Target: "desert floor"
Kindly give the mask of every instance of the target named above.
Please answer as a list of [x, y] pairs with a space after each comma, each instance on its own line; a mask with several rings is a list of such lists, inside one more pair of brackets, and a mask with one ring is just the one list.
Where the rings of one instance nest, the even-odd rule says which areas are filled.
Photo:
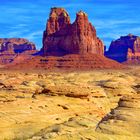
[[72, 140], [140, 140], [140, 71], [140, 67], [132, 67], [124, 70], [96, 70], [85, 72], [86, 71], [76, 72], [54, 72], [40, 71], [36, 72], [12, 71], [8, 71], [1, 70], [0, 73], [0, 140]]

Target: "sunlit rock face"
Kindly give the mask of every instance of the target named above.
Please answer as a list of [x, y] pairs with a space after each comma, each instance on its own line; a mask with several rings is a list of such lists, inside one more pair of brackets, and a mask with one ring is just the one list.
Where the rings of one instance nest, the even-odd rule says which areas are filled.
[[102, 42], [96, 35], [96, 30], [88, 20], [88, 18], [87, 14], [82, 11], [79, 11], [76, 15], [76, 20], [71, 25], [70, 20], [70, 18], [68, 14], [65, 9], [61, 8], [52, 8], [50, 14], [50, 16], [47, 22], [46, 30], [44, 31], [43, 42], [43, 48], [42, 50], [45, 56], [51, 55], [60, 56], [67, 54], [87, 54], [85, 53], [98, 54], [103, 55], [104, 50], [104, 46]]
[[135, 136], [140, 137], [140, 116], [138, 115], [136, 115], [140, 113], [140, 98], [139, 94], [134, 94], [130, 96], [125, 96], [121, 98], [118, 104], [118, 107], [112, 110], [109, 114], [104, 117], [97, 127], [97, 131], [103, 133], [116, 135], [133, 136], [133, 137]]
[[107, 53], [106, 51], [106, 56], [119, 62], [123, 62], [127, 61], [128, 63], [137, 62], [140, 60], [140, 37], [132, 35], [133, 34], [128, 34], [130, 35], [120, 37], [120, 38], [114, 41], [112, 41], [109, 49]]

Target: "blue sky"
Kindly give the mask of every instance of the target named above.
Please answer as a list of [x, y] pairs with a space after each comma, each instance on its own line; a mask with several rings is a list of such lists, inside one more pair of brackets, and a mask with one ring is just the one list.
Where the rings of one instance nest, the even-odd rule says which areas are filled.
[[88, 13], [89, 19], [95, 27], [97, 31], [97, 35], [103, 40], [105, 45], [108, 46], [112, 40], [116, 39], [120, 36], [129, 34], [130, 33], [137, 35], [140, 35], [140, 9], [139, 4], [140, 6], [140, 0], [0, 0], [0, 38], [18, 37], [22, 37], [26, 38], [35, 43], [38, 49], [42, 47], [42, 35], [45, 28], [49, 13], [51, 7], [64, 7], [68, 12], [71, 18], [71, 22], [75, 21], [75, 16], [77, 11], [82, 10]]

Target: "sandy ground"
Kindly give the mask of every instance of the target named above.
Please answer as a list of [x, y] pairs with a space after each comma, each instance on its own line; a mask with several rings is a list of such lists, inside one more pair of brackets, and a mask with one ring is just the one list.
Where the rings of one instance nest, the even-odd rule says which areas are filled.
[[0, 73], [0, 140], [49, 140], [47, 139], [56, 140], [127, 140], [140, 140], [140, 118], [138, 114], [140, 113], [140, 101], [139, 97], [140, 89], [140, 67], [132, 67], [124, 70], [101, 70], [74, 72], [67, 72], [35, 71], [30, 72], [20, 71], [7, 71], [1, 70]]

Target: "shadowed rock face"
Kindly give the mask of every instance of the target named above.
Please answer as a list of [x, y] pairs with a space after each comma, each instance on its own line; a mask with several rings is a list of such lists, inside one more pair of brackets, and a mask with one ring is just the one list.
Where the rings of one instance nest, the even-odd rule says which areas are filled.
[[120, 38], [114, 41], [112, 41], [112, 42], [108, 51], [108, 52], [105, 53], [106, 56], [119, 62], [123, 62], [125, 61], [130, 62], [135, 61], [139, 61], [140, 57], [140, 37], [132, 35], [133, 34], [128, 34], [130, 35], [120, 37]]
[[77, 13], [76, 18], [76, 19], [73, 24], [70, 23], [70, 19], [68, 13], [62, 8], [52, 8], [51, 11], [50, 16], [47, 22], [47, 26], [45, 32], [44, 30], [43, 43], [43, 48], [42, 50], [45, 56], [50, 55], [61, 56], [67, 54], [86, 54], [84, 53], [98, 54], [103, 55], [104, 50], [104, 46], [102, 42], [96, 35], [96, 30], [88, 20], [88, 18], [87, 14], [81, 11]]
[[0, 63], [3, 64], [11, 63], [17, 56], [18, 55], [22, 53], [27, 54], [32, 54], [36, 52], [36, 48], [34, 43], [33, 45], [33, 43], [28, 41], [27, 39], [19, 38], [1, 38], [0, 41]]
[[9, 38], [11, 39], [5, 38], [7, 39], [0, 39], [0, 51], [1, 53], [6, 51], [9, 52], [17, 53], [21, 53], [28, 50], [28, 51], [31, 50], [36, 50], [35, 44], [32, 43], [25, 39], [21, 38]]

